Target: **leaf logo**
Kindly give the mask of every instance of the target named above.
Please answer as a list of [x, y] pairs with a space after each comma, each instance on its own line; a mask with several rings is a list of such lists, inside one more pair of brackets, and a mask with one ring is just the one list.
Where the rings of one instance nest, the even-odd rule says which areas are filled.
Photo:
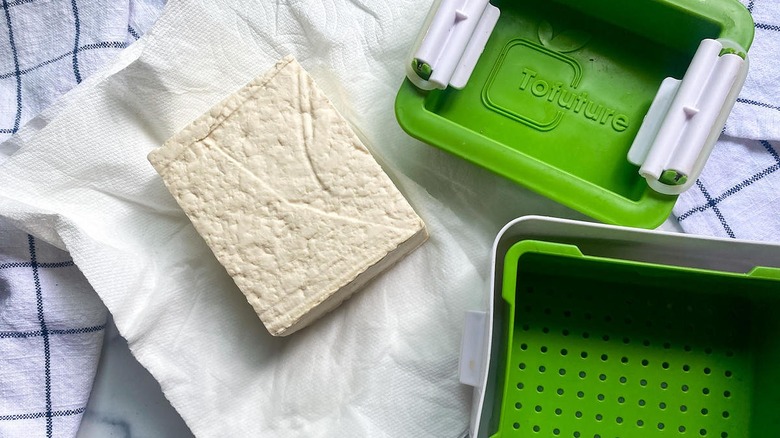
[[542, 45], [550, 49], [563, 53], [573, 52], [582, 48], [589, 42], [591, 38], [590, 34], [574, 29], [566, 30], [555, 35], [552, 25], [548, 21], [544, 20], [539, 23], [538, 36]]

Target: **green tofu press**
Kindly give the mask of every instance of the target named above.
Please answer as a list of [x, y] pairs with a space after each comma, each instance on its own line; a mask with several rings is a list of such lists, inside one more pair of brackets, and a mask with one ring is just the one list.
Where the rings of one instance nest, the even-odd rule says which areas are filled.
[[778, 245], [692, 236], [540, 217], [524, 217], [507, 224], [494, 242], [493, 273], [485, 310], [467, 313], [460, 362], [460, 381], [475, 388], [470, 434], [474, 438], [540, 437], [615, 438], [684, 436], [718, 438], [760, 438], [780, 436], [780, 249]]
[[747, 51], [753, 39], [754, 25], [749, 12], [736, 0], [513, 0], [442, 0], [434, 4], [406, 66], [408, 75], [396, 97], [395, 110], [400, 126], [412, 136], [468, 160], [603, 222], [645, 228], [659, 226], [669, 215], [678, 195], [695, 183], [735, 101], [748, 70]]

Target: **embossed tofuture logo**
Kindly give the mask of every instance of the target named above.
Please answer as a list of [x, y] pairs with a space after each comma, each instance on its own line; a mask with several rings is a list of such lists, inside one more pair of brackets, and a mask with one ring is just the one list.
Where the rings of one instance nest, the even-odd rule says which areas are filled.
[[522, 70], [519, 89], [530, 93], [537, 98], [543, 99], [575, 114], [582, 114], [586, 118], [604, 125], [608, 124], [617, 132], [624, 132], [629, 126], [628, 116], [619, 113], [615, 110], [597, 102], [590, 98], [587, 91], [578, 93], [565, 87], [563, 82], [559, 81], [552, 83], [538, 77], [539, 73], [527, 67]]

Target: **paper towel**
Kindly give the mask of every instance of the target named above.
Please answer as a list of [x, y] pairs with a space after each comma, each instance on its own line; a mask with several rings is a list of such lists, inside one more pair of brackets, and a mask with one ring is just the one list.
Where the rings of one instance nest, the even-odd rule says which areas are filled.
[[[0, 214], [30, 232], [68, 251], [108, 307], [134, 354], [158, 379], [167, 397], [198, 436], [394, 436], [462, 436], [468, 425], [470, 390], [457, 382], [457, 360], [464, 310], [484, 307], [492, 237], [510, 218], [530, 213], [572, 216], [570, 211], [472, 165], [407, 137], [398, 127], [393, 114], [394, 96], [404, 76], [405, 57], [427, 12], [430, 2], [405, 1], [375, 2], [336, 0], [311, 2], [171, 1], [155, 28], [123, 55], [123, 65], [95, 82], [91, 89], [68, 96], [48, 118], [37, 119], [18, 139], [19, 150], [0, 168]], [[248, 304], [206, 247], [146, 160], [145, 155], [201, 113], [288, 53], [295, 55], [365, 138], [368, 146], [428, 224], [432, 240], [334, 312], [290, 339], [271, 339]]]

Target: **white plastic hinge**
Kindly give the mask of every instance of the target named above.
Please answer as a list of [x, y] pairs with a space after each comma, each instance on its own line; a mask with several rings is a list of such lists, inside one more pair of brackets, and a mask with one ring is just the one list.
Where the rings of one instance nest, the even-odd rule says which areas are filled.
[[660, 193], [672, 195], [680, 194], [694, 184], [705, 164], [733, 106], [745, 80], [748, 68], [747, 52], [731, 41], [706, 39], [701, 43], [691, 63], [682, 80], [667, 78], [663, 81], [637, 134], [628, 154], [628, 161], [640, 167], [639, 173], [647, 180], [650, 187]]
[[458, 89], [464, 88], [498, 20], [500, 13], [497, 8], [489, 4], [488, 0], [442, 0], [432, 19], [423, 39], [414, 53], [411, 63], [407, 63], [407, 76], [418, 87], [425, 90], [438, 89], [445, 89], [448, 85]]
[[487, 332], [487, 314], [483, 311], [467, 311], [466, 316], [461, 347], [461, 353], [459, 367], [459, 377], [461, 383], [471, 386], [476, 387], [482, 384], [483, 370], [486, 357], [484, 349]]

